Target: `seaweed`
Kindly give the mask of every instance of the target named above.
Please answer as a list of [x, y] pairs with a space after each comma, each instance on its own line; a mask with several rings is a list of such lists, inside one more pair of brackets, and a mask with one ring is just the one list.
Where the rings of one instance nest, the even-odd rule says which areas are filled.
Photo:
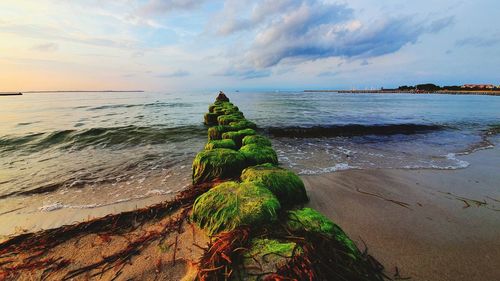
[[245, 119], [245, 120], [238, 121], [229, 123], [229, 126], [235, 130], [252, 129], [254, 129], [254, 131], [257, 127], [258, 126], [254, 123]]
[[272, 146], [272, 144], [270, 140], [266, 137], [259, 135], [255, 135], [251, 136], [246, 136], [242, 141], [242, 145], [255, 144], [259, 145], [260, 146]]
[[230, 231], [244, 225], [257, 225], [276, 220], [277, 216], [277, 212], [280, 208], [280, 203], [272, 193], [264, 187], [253, 183], [239, 183], [230, 181], [218, 185], [202, 195], [194, 201], [192, 216], [192, 220], [211, 235], [224, 231]]
[[218, 148], [225, 148], [235, 150], [237, 149], [236, 145], [234, 141], [230, 139], [224, 139], [222, 140], [213, 140], [208, 142], [205, 146], [205, 150], [212, 150]]
[[241, 173], [241, 180], [245, 182], [252, 182], [259, 183], [268, 188], [279, 200], [283, 206], [288, 206], [305, 203], [308, 199], [304, 184], [300, 178], [300, 177], [291, 171], [275, 166], [269, 163], [264, 164], [247, 168]]
[[255, 130], [251, 129], [246, 129], [242, 130], [236, 131], [231, 131], [223, 133], [222, 134], [222, 139], [231, 139], [236, 143], [237, 147], [241, 147], [242, 143], [242, 139], [247, 136], [256, 134]]
[[235, 178], [239, 176], [241, 172], [246, 166], [245, 157], [237, 151], [224, 148], [217, 148], [215, 149], [203, 151], [197, 154], [193, 162], [192, 169], [192, 174], [193, 184], [197, 184], [210, 181], [225, 179]]
[[336, 239], [339, 243], [343, 245], [346, 251], [352, 258], [356, 259], [360, 253], [354, 243], [345, 233], [340, 227], [315, 210], [310, 208], [302, 208], [304, 209], [290, 211], [288, 212], [287, 227], [293, 231], [300, 231], [313, 232], [332, 238]]
[[266, 146], [261, 146], [257, 144], [247, 144], [249, 145], [242, 146], [239, 151], [244, 155], [249, 165], [257, 165], [267, 163], [278, 164], [278, 158], [276, 153], [272, 147]]
[[206, 113], [204, 116], [204, 124], [207, 125], [216, 125], [217, 123], [217, 117], [220, 116], [216, 113]]
[[235, 122], [244, 121], [245, 119], [242, 113], [240, 112], [236, 112], [238, 113], [233, 113], [226, 115], [221, 115], [217, 117], [217, 121], [219, 125], [228, 125], [233, 122]]

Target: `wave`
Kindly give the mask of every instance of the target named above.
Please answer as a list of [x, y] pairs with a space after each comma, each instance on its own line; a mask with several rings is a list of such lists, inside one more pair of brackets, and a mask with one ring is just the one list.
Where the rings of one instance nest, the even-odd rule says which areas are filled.
[[34, 152], [53, 147], [64, 149], [79, 149], [91, 146], [94, 147], [106, 147], [110, 146], [117, 147], [127, 147], [139, 145], [158, 144], [169, 142], [176, 142], [183, 141], [192, 137], [200, 137], [204, 135], [203, 130], [201, 126], [184, 126], [171, 128], [159, 127], [149, 127], [131, 126], [100, 128], [93, 128], [82, 130], [64, 130], [18, 136], [6, 136], [0, 138], [0, 152], [23, 151]]
[[190, 103], [176, 102], [153, 102], [155, 103], [134, 104], [126, 104], [104, 105], [95, 107], [91, 107], [86, 110], [90, 111], [103, 110], [110, 109], [125, 108], [142, 107], [146, 107], [144, 108], [151, 107], [189, 107], [194, 106]]
[[444, 129], [446, 127], [439, 125], [415, 124], [376, 124], [372, 125], [352, 124], [346, 125], [317, 126], [309, 127], [269, 127], [264, 130], [269, 134], [275, 137], [288, 137], [305, 138], [328, 137], [334, 137], [343, 136], [345, 137], [371, 135], [393, 135], [402, 134], [406, 135], [430, 132]]

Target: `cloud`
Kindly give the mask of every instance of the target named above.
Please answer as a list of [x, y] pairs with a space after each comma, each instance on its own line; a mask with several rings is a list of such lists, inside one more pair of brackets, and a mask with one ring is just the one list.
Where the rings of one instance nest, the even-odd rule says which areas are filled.
[[[225, 6], [226, 13], [234, 16], [222, 17], [222, 21], [217, 23], [217, 34], [227, 36], [240, 32], [247, 32], [251, 39], [243, 53], [243, 59], [238, 56], [238, 63], [244, 68], [252, 68], [256, 71], [272, 67], [284, 61], [292, 61], [296, 62], [333, 57], [360, 58], [365, 59], [384, 55], [396, 52], [406, 45], [415, 43], [422, 34], [438, 32], [454, 23], [454, 17], [439, 18], [432, 21], [415, 21], [413, 16], [395, 17], [385, 16], [377, 20], [366, 22], [356, 19], [354, 10], [346, 5], [312, 0], [263, 0], [249, 7], [250, 13], [243, 17], [231, 10], [237, 8]], [[242, 72], [245, 76], [248, 70]]]
[[459, 47], [471, 46], [476, 47], [489, 47], [494, 46], [500, 44], [500, 33], [496, 33], [498, 34], [492, 34], [492, 36], [490, 37], [485, 37], [475, 36], [469, 37], [456, 41], [455, 45]]
[[178, 70], [173, 72], [156, 75], [156, 77], [163, 78], [174, 78], [185, 77], [191, 75], [191, 73], [187, 71], [183, 70]]
[[54, 52], [58, 50], [58, 45], [54, 43], [48, 43], [44, 44], [39, 44], [32, 47], [32, 49], [37, 51], [44, 52]]
[[252, 79], [268, 77], [271, 75], [271, 71], [266, 69], [262, 70], [257, 70], [253, 68], [247, 67], [240, 67], [236, 68], [232, 67], [216, 73], [212, 75], [217, 76], [234, 77], [238, 77], [244, 79]]
[[138, 13], [143, 16], [164, 14], [171, 12], [175, 10], [191, 10], [199, 7], [203, 4], [204, 0], [150, 0], [145, 4], [139, 8]]

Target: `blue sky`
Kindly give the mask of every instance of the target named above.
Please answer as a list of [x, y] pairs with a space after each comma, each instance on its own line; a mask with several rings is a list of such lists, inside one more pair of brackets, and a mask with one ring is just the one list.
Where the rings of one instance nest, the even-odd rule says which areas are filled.
[[489, 83], [500, 84], [500, 26], [496, 21], [500, 2], [491, 0], [467, 1], [451, 1], [356, 0], [346, 1], [264, 0], [258, 1], [146, 0], [88, 1], [41, 0], [37, 1], [5, 0], [0, 3], [0, 91], [43, 89], [135, 89], [155, 90], [278, 89], [374, 88], [431, 82], [443, 85], [471, 83]]

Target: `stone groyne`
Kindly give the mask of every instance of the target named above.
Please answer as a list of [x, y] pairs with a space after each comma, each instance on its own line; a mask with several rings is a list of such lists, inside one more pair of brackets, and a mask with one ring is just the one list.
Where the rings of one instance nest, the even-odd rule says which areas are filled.
[[270, 140], [258, 133], [256, 124], [246, 119], [241, 111], [221, 92], [213, 105], [209, 105], [209, 112], [205, 114], [204, 121], [208, 127], [208, 141], [204, 150], [198, 153], [193, 162], [193, 185], [214, 183], [212, 188], [195, 200], [190, 219], [211, 237], [212, 241], [199, 263], [198, 279], [203, 280], [384, 280], [383, 267], [364, 251], [361, 251], [340, 227], [315, 210], [303, 207], [309, 200], [302, 180], [293, 172], [279, 166], [277, 155], [273, 148]]

